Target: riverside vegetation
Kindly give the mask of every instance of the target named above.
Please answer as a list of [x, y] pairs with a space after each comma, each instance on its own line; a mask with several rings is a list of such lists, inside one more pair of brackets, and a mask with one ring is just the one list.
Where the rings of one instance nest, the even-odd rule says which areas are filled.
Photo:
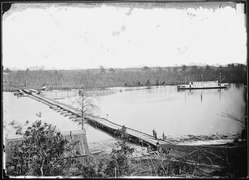
[[[68, 142], [56, 128], [50, 124], [44, 123], [39, 119], [30, 126], [28, 121], [25, 125], [21, 125], [14, 122], [10, 123], [16, 130], [17, 134], [21, 135], [23, 140], [12, 147], [12, 154], [6, 163], [6, 175], [11, 176], [57, 176], [70, 177], [75, 176], [79, 177], [96, 178], [135, 176], [157, 176], [180, 177], [190, 178], [197, 177], [246, 177], [246, 149], [245, 144], [241, 143], [236, 146], [232, 145], [216, 147], [214, 146], [168, 146], [162, 147], [164, 151], [158, 150], [152, 151], [140, 157], [133, 157], [134, 148], [127, 145], [127, 136], [125, 131], [120, 129], [121, 136], [117, 139], [116, 148], [114, 148], [110, 154], [101, 154], [93, 156], [92, 161], [83, 164], [76, 160], [71, 162], [70, 157], [75, 157], [72, 150], [78, 142]], [[25, 126], [28, 126], [25, 131]]]
[[221, 66], [217, 67], [208, 65], [204, 66], [187, 66], [185, 65], [173, 67], [149, 67], [145, 66], [142, 68], [129, 68], [123, 69], [105, 68], [101, 66], [99, 69], [75, 70], [46, 70], [40, 69], [32, 70], [28, 69], [24, 70], [12, 71], [7, 68], [6, 69], [2, 69], [4, 73], [3, 82], [3, 90], [8, 91], [14, 90], [17, 88], [40, 88], [45, 85], [50, 89], [70, 89], [86, 87], [91, 88], [120, 87], [118, 86], [142, 86], [165, 85], [174, 85], [190, 81], [199, 81], [201, 80], [206, 81], [219, 80], [221, 72], [222, 82], [233, 83], [240, 83], [247, 84], [247, 66], [242, 64], [230, 64], [227, 66]]

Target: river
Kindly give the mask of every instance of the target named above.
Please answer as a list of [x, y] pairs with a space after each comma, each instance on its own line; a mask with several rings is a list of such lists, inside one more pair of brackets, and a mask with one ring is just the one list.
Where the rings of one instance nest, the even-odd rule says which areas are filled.
[[[115, 123], [129, 127], [151, 134], [154, 128], [160, 138], [163, 132], [168, 137], [178, 138], [179, 137], [184, 137], [188, 135], [208, 135], [219, 134], [228, 135], [241, 133], [242, 124], [223, 115], [230, 114], [239, 119], [243, 119], [246, 110], [243, 95], [245, 89], [243, 85], [230, 84], [227, 89], [185, 90], [178, 92], [176, 86], [161, 86], [148, 88], [144, 87], [116, 87], [100, 91], [92, 99], [97, 108], [92, 112], [96, 115], [107, 118]], [[67, 131], [78, 130], [82, 127], [73, 122], [67, 117], [63, 116], [41, 103], [27, 97], [17, 97], [9, 92], [3, 92], [3, 111], [5, 130], [5, 135], [9, 138], [15, 137], [14, 131], [7, 124], [14, 120], [23, 124], [28, 120], [33, 123], [37, 118], [36, 113], [41, 112], [42, 116], [41, 119], [56, 126], [60, 131]], [[96, 144], [100, 145], [108, 141], [114, 141], [112, 137], [86, 124], [87, 137], [89, 144]], [[66, 96], [57, 100], [63, 103], [74, 105], [75, 97]]]

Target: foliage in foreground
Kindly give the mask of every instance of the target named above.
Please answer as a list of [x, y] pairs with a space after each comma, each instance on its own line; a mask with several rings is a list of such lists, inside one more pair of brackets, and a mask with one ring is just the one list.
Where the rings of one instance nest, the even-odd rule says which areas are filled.
[[[56, 128], [50, 124], [44, 123], [40, 120], [37, 120], [23, 132], [23, 126], [17, 125], [12, 121], [12, 125], [16, 130], [16, 134], [22, 135], [22, 140], [14, 145], [11, 150], [11, 156], [7, 160], [6, 164], [7, 170], [7, 174], [13, 176], [67, 176], [96, 177], [114, 177], [130, 175], [131, 170], [130, 166], [131, 164], [129, 159], [134, 149], [127, 145], [124, 137], [117, 142], [117, 148], [113, 149], [111, 153], [111, 158], [104, 159], [97, 161], [93, 161], [87, 164], [83, 164], [76, 160], [75, 162], [69, 161], [67, 157], [73, 156], [72, 151], [77, 142], [68, 142]], [[27, 121], [25, 125], [29, 125]]]
[[12, 155], [6, 163], [7, 171], [8, 175], [23, 175], [46, 176], [50, 176], [63, 175], [68, 167], [69, 169], [69, 164], [65, 158], [65, 154], [69, 155], [76, 143], [69, 143], [61, 134], [55, 127], [50, 124], [42, 123], [41, 120], [37, 120], [23, 132], [21, 130], [19, 126], [16, 133], [22, 135], [23, 139], [19, 144], [14, 145], [12, 150]]
[[131, 166], [130, 158], [134, 150], [134, 148], [132, 148], [127, 145], [125, 140], [120, 140], [122, 141], [118, 141], [116, 145], [117, 145], [117, 149], [113, 149], [111, 153], [111, 160], [108, 165], [106, 171], [106, 173], [109, 177], [126, 176], [130, 175], [131, 171], [130, 165]]
[[[24, 127], [29, 124], [27, 120], [26, 125], [18, 125], [14, 122], [11, 123], [12, 127], [15, 128], [17, 134], [22, 136], [22, 140], [14, 144], [9, 152], [12, 152], [6, 162], [7, 174], [13, 176], [66, 176], [101, 177], [109, 177], [129, 175], [130, 169], [130, 164], [128, 156], [135, 150], [126, 145], [125, 139], [118, 141], [117, 145], [117, 149], [113, 149], [111, 156], [111, 161], [109, 158], [104, 164], [103, 161], [95, 162], [97, 161], [86, 164], [81, 164], [77, 159], [73, 162], [67, 158], [70, 157], [75, 156], [72, 152], [73, 149], [78, 142], [68, 142], [56, 128], [50, 124], [44, 123], [40, 120], [37, 120], [23, 132]], [[38, 117], [41, 117], [41, 114], [37, 114]]]
[[76, 160], [75, 162], [69, 161], [64, 157], [74, 156], [72, 153], [72, 149], [76, 144], [67, 142], [56, 128], [51, 125], [43, 123], [39, 120], [27, 128], [27, 130], [22, 134], [22, 128], [16, 127], [17, 133], [23, 135], [23, 141], [15, 146], [13, 150], [13, 155], [7, 163], [7, 171], [8, 175], [18, 176], [19, 175], [42, 176], [65, 176], [69, 177], [73, 176], [86, 177], [97, 177], [101, 178], [112, 177], [137, 176], [162, 176], [185, 177], [210, 177], [214, 176], [229, 177], [240, 177], [244, 175], [245, 164], [243, 160], [244, 148], [236, 149], [225, 149], [221, 151], [216, 148], [212, 149], [202, 148], [182, 149], [172, 149], [165, 154], [157, 154], [154, 152], [150, 155], [146, 157], [135, 158], [131, 156], [135, 150], [126, 144], [127, 139], [125, 131], [121, 131], [121, 137], [110, 154], [103, 158], [98, 158], [87, 164], [83, 164]]

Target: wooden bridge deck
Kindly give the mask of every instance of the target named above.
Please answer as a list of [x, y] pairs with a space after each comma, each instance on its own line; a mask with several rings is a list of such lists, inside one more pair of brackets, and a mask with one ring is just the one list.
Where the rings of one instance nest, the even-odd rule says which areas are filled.
[[[23, 90], [24, 93], [29, 97], [34, 99], [47, 105], [52, 109], [65, 115], [65, 116], [69, 116], [73, 117], [69, 119], [81, 118], [81, 111], [69, 105], [63, 104], [45, 97], [39, 95], [35, 93], [28, 90]], [[108, 133], [115, 134], [112, 132], [116, 132], [122, 128], [122, 125], [117, 124], [104, 118], [98, 117], [91, 115], [86, 115], [85, 118], [89, 124], [94, 126], [107, 132]], [[138, 140], [144, 144], [149, 144], [155, 147], [158, 141], [160, 145], [164, 144], [168, 144], [175, 145], [172, 142], [165, 140], [164, 141], [160, 139], [156, 140], [153, 136], [143, 132], [127, 127], [126, 128], [126, 132], [129, 136], [130, 137], [138, 139]]]

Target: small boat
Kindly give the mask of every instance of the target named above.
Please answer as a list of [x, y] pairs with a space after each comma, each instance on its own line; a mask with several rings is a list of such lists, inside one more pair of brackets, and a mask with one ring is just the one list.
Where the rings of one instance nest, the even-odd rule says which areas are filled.
[[190, 81], [189, 84], [185, 84], [179, 85], [178, 84], [177, 89], [181, 90], [194, 89], [216, 89], [227, 88], [229, 84], [227, 83], [220, 83], [217, 81]]
[[35, 89], [31, 89], [29, 90], [33, 93], [39, 94], [41, 93], [37, 90]]
[[18, 89], [17, 91], [13, 93], [15, 97], [16, 96], [23, 96], [24, 94], [24, 92], [22, 90]]

